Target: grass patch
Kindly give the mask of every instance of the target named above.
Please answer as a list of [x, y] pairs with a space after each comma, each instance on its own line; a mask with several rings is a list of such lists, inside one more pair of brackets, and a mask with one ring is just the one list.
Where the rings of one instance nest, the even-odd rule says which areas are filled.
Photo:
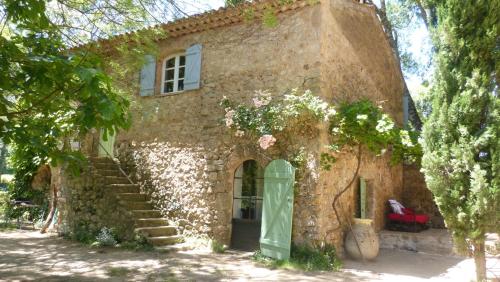
[[126, 241], [117, 245], [117, 247], [128, 250], [139, 251], [144, 251], [149, 252], [154, 250], [154, 246], [148, 243], [141, 243], [134, 241]]
[[17, 225], [11, 222], [0, 222], [0, 231], [4, 231], [16, 229], [17, 227]]
[[342, 266], [341, 260], [337, 257], [335, 248], [332, 246], [326, 246], [319, 249], [315, 249], [305, 246], [295, 246], [293, 245], [291, 249], [291, 254], [289, 259], [285, 260], [277, 260], [265, 256], [258, 250], [253, 256], [253, 260], [266, 266], [272, 268], [279, 268], [309, 271], [339, 271]]
[[142, 233], [136, 233], [132, 241], [125, 241], [117, 245], [118, 247], [129, 250], [138, 251], [153, 251], [154, 249], [153, 245], [152, 245]]
[[217, 253], [224, 253], [228, 247], [223, 244], [215, 240], [212, 240], [211, 243], [211, 248], [212, 252]]
[[128, 274], [132, 272], [136, 272], [136, 270], [132, 270], [124, 267], [109, 267], [107, 270], [107, 275], [111, 277], [124, 277], [128, 275]]
[[154, 249], [153, 245], [150, 244], [145, 236], [139, 233], [135, 234], [132, 240], [122, 241], [116, 234], [114, 229], [105, 227], [101, 228], [100, 232], [92, 232], [87, 228], [83, 225], [75, 229], [75, 231], [62, 235], [66, 239], [76, 241], [82, 243], [82, 244], [92, 248], [117, 248], [135, 251], [153, 251]]
[[175, 282], [179, 281], [179, 280], [175, 278], [175, 274], [168, 271], [166, 271], [161, 272], [148, 274], [145, 280], [146, 281], [158, 281], [171, 282]]

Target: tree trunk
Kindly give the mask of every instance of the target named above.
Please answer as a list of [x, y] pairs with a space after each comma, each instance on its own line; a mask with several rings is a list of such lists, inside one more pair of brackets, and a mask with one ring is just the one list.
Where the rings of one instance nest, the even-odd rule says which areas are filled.
[[50, 186], [50, 190], [51, 198], [49, 204], [49, 213], [44, 224], [43, 225], [40, 231], [42, 233], [46, 233], [53, 219], [57, 205], [57, 190], [56, 186], [53, 182]]
[[351, 180], [340, 192], [336, 193], [332, 202], [331, 205], [335, 213], [336, 218], [339, 223], [339, 228], [341, 228], [342, 223], [341, 225], [340, 215], [336, 207], [336, 204], [342, 195], [343, 194], [351, 187], [357, 178], [359, 173], [361, 162], [362, 150], [361, 152], [362, 148], [361, 144], [358, 145], [357, 159], [357, 163], [355, 171], [353, 176]]
[[484, 241], [480, 241], [482, 242], [474, 242], [473, 245], [474, 248], [473, 253], [476, 269], [476, 278], [478, 282], [486, 281], [486, 264], [485, 249], [485, 245]]

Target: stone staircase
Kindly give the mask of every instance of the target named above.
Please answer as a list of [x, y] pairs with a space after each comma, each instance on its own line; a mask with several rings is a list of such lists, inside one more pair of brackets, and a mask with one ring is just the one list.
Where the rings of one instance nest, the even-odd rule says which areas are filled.
[[162, 217], [160, 211], [155, 209], [148, 199], [147, 195], [141, 193], [138, 184], [131, 184], [127, 177], [123, 175], [117, 165], [110, 158], [92, 158], [91, 161], [96, 173], [103, 177], [105, 182], [105, 189], [110, 189], [116, 196], [120, 204], [128, 210], [133, 218], [135, 225], [134, 231], [143, 234], [152, 245], [161, 249], [167, 249], [172, 248], [174, 244], [183, 242], [182, 236], [178, 235], [176, 227], [170, 225], [167, 219]]

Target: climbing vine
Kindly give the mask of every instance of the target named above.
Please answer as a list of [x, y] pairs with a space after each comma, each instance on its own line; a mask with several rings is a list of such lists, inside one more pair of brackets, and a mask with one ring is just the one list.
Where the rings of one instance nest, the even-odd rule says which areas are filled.
[[298, 89], [294, 89], [282, 97], [274, 99], [269, 91], [256, 91], [251, 105], [235, 103], [226, 97], [220, 102], [225, 111], [224, 125], [231, 130], [235, 137], [242, 138], [246, 140], [255, 140], [262, 150], [266, 150], [282, 142], [289, 142], [278, 137], [290, 132], [305, 137], [313, 138], [317, 136], [321, 126], [327, 126], [329, 134], [329, 142], [325, 146], [329, 152], [321, 154], [321, 165], [323, 169], [329, 170], [336, 159], [334, 155], [346, 147], [364, 146], [371, 152], [377, 155], [384, 155], [388, 150], [392, 150], [391, 159], [394, 164], [404, 160], [411, 161], [419, 161], [421, 154], [421, 150], [418, 144], [416, 132], [398, 128], [390, 117], [385, 114], [381, 105], [376, 105], [368, 100], [364, 100], [336, 105], [329, 104], [316, 96], [309, 90], [299, 95]]
[[[362, 152], [365, 148], [370, 152], [378, 156], [384, 155], [391, 150], [391, 162], [395, 164], [404, 161], [417, 162], [421, 157], [421, 148], [417, 141], [418, 135], [414, 131], [398, 128], [390, 116], [384, 113], [382, 105], [377, 105], [368, 100], [363, 100], [335, 105], [329, 104], [308, 90], [303, 93], [299, 93], [298, 89], [294, 89], [282, 97], [273, 97], [269, 91], [256, 91], [251, 104], [238, 104], [224, 96], [221, 104], [225, 112], [223, 122], [235, 137], [240, 138], [242, 142], [253, 142], [264, 151], [269, 150], [274, 147], [278, 147], [278, 151], [283, 148], [294, 148], [289, 146], [291, 137], [315, 138], [319, 136], [320, 128], [328, 128], [328, 143], [323, 145], [328, 149], [320, 155], [320, 164], [322, 169], [329, 171], [336, 160], [336, 154], [347, 148], [356, 148], [357, 165], [353, 177], [346, 187], [337, 192], [332, 203], [332, 207], [340, 223], [340, 217], [335, 205], [342, 194], [348, 190], [356, 180], [360, 168]], [[290, 154], [289, 161], [303, 167], [307, 161], [302, 146], [297, 151]]]

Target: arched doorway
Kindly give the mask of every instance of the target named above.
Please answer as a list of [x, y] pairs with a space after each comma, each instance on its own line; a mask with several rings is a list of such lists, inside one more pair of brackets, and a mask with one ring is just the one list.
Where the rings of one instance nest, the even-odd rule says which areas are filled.
[[259, 249], [259, 241], [261, 229], [262, 207], [262, 203], [264, 187], [264, 169], [254, 160], [247, 160], [240, 165], [235, 172], [233, 184], [233, 198], [232, 225], [231, 248], [250, 251]]

